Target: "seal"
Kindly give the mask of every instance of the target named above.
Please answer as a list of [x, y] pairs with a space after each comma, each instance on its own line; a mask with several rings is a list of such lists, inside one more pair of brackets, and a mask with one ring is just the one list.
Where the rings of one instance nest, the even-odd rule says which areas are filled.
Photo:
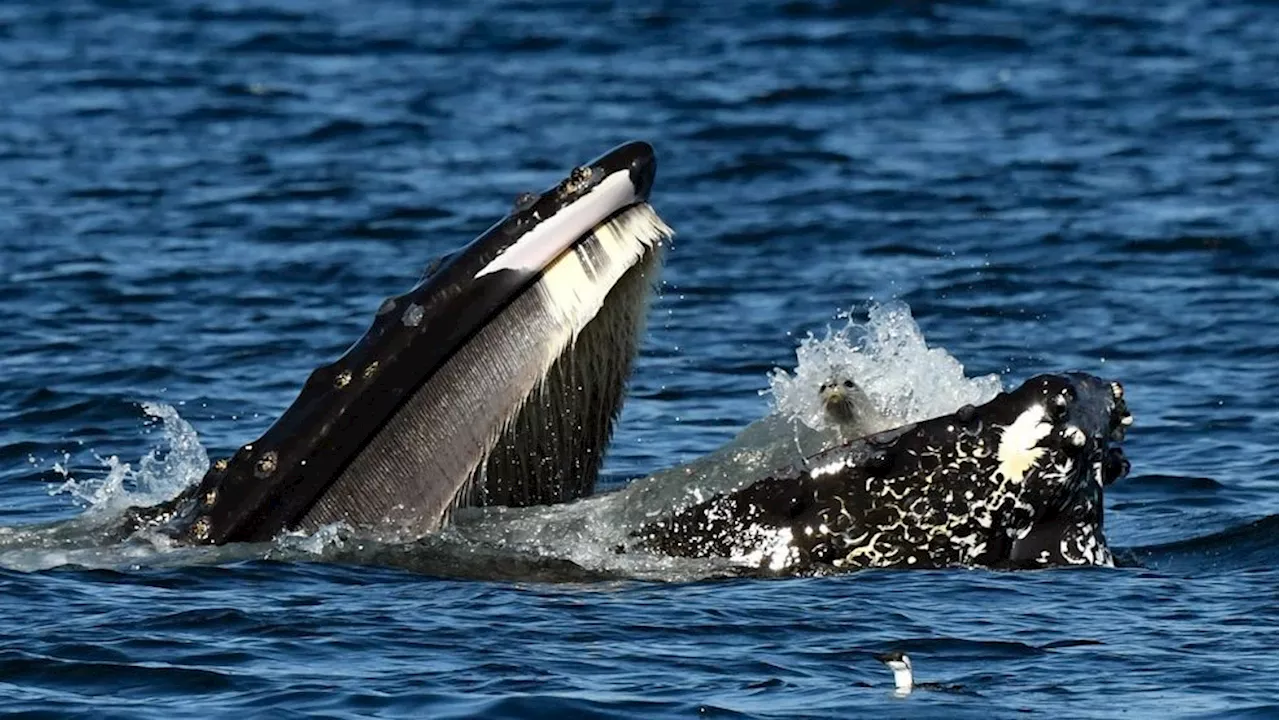
[[673, 556], [726, 558], [737, 564], [772, 573], [820, 573], [876, 567], [931, 568], [954, 566], [1023, 567], [1114, 564], [1103, 534], [1103, 488], [1129, 471], [1119, 444], [1132, 418], [1123, 399], [1123, 387], [1080, 372], [1038, 376], [982, 405], [839, 445], [733, 492], [723, 493], [650, 523], [633, 533], [635, 549]]
[[869, 434], [885, 427], [889, 423], [860, 385], [854, 382], [851, 378], [834, 375], [821, 384], [818, 391], [823, 410], [824, 420], [837, 430], [842, 441], [856, 438]]

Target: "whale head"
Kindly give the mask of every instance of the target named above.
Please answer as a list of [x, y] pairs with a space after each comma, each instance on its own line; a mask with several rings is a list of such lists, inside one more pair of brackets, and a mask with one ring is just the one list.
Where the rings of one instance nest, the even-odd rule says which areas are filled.
[[367, 332], [339, 359], [312, 372], [292, 405], [261, 437], [214, 464], [199, 485], [150, 515], [183, 541], [211, 543], [268, 539], [284, 529], [314, 529], [336, 521], [386, 537], [415, 537], [442, 527], [456, 506], [493, 504], [524, 505], [565, 501], [590, 493], [621, 402], [666, 244], [672, 233], [647, 203], [657, 165], [650, 145], [634, 141], [576, 168], [546, 192], [519, 196], [511, 212], [470, 243], [433, 265], [413, 289], [382, 302]]
[[888, 567], [1108, 565], [1113, 561], [1103, 535], [1103, 488], [1129, 471], [1120, 444], [1131, 420], [1120, 385], [1078, 372], [1038, 376], [982, 405], [857, 439], [811, 456], [801, 466], [782, 470], [733, 492], [721, 494], [645, 526], [634, 534], [642, 549], [679, 556], [718, 557], [777, 573]]

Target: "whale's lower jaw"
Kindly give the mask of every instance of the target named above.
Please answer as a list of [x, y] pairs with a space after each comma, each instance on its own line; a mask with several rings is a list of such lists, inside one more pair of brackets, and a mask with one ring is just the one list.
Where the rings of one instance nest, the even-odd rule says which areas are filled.
[[804, 467], [782, 471], [735, 492], [719, 495], [652, 523], [634, 533], [633, 549], [675, 556], [725, 558], [742, 565], [778, 573], [828, 572], [876, 567], [929, 568], [956, 566], [1019, 567], [1113, 564], [1103, 533], [1102, 489], [1129, 470], [1119, 444], [1130, 421], [1119, 384], [1077, 373], [1039, 376], [981, 406], [867, 437], [809, 457]]
[[568, 253], [455, 355], [416, 393], [299, 521], [296, 528], [309, 531], [334, 522], [369, 530], [383, 540], [407, 540], [441, 528], [455, 507], [496, 505], [519, 506], [565, 502], [591, 493], [618, 412], [644, 325], [649, 298], [662, 268], [663, 245], [671, 232], [646, 204], [627, 209]]
[[627, 143], [580, 167], [540, 195], [521, 195], [513, 211], [462, 249], [433, 264], [413, 289], [384, 301], [367, 332], [337, 360], [312, 372], [295, 401], [258, 440], [241, 446], [231, 457], [215, 462], [199, 483], [168, 503], [132, 511], [121, 532], [156, 526], [179, 542], [216, 544], [268, 540], [285, 530], [309, 530], [340, 522], [361, 533], [397, 541], [439, 530], [455, 507], [477, 504], [527, 504], [560, 502], [590, 493], [620, 405], [665, 243], [673, 233], [647, 204], [657, 165], [651, 147], [643, 142]]
[[645, 329], [649, 299], [661, 271], [664, 248], [655, 242], [613, 288], [600, 313], [562, 350], [514, 416], [504, 423], [502, 432], [486, 458], [457, 497], [454, 506], [524, 506], [565, 502], [591, 494], [615, 422], [624, 402], [626, 385]]

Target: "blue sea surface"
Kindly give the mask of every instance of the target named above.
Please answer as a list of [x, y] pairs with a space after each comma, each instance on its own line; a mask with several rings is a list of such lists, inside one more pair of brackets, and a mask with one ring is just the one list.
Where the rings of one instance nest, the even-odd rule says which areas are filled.
[[[483, 0], [468, 4], [373, 0], [6, 0], [0, 9], [0, 541], [29, 525], [80, 517], [88, 502], [59, 487], [91, 488], [169, 449], [142, 403], [173, 406], [215, 458], [258, 436], [293, 399], [311, 368], [333, 359], [363, 332], [382, 298], [409, 288], [431, 258], [469, 240], [506, 212], [519, 192], [543, 190], [576, 165], [627, 139], [649, 140], [660, 156], [653, 205], [678, 232], [601, 485], [605, 490], [712, 451], [768, 412], [767, 372], [794, 366], [797, 341], [874, 300], [906, 302], [930, 343], [961, 359], [970, 375], [1001, 373], [1007, 387], [1040, 372], [1075, 368], [1123, 381], [1136, 422], [1125, 445], [1134, 472], [1107, 491], [1107, 534], [1122, 567], [1036, 571], [871, 571], [833, 577], [682, 582], [446, 578], [410, 568], [256, 552], [212, 562], [96, 565], [43, 546], [0, 568], [0, 710], [36, 717], [938, 717], [1277, 717], [1278, 479], [1277, 5], [1262, 1], [897, 0], [706, 3]], [[875, 652], [909, 651], [919, 679], [963, 686], [963, 692], [918, 691], [899, 699]]]

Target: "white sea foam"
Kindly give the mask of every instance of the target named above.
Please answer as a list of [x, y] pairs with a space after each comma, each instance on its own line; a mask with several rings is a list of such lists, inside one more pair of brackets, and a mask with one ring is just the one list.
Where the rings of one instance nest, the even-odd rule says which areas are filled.
[[329, 551], [343, 549], [352, 533], [351, 529], [343, 522], [337, 522], [324, 525], [310, 532], [300, 531], [291, 531], [282, 533], [273, 540], [274, 549], [289, 554], [300, 554], [322, 556]]
[[995, 375], [967, 378], [962, 364], [942, 348], [929, 348], [906, 303], [896, 301], [870, 306], [866, 323], [858, 323], [850, 316], [843, 327], [833, 330], [829, 327], [822, 339], [811, 335], [802, 340], [796, 352], [797, 362], [794, 370], [775, 369], [769, 376], [770, 389], [762, 392], [773, 395], [773, 410], [815, 429], [825, 429], [826, 424], [818, 388], [829, 379], [851, 379], [863, 389], [892, 427], [953, 412], [966, 403], [976, 405], [988, 401], [1002, 390], [1000, 378]]

